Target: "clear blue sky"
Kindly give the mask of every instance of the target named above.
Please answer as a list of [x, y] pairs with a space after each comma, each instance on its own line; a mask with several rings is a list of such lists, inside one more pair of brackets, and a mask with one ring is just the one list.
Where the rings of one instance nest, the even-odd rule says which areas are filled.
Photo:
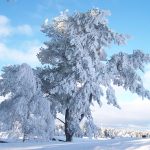
[[[43, 41], [45, 40], [45, 36], [43, 34], [40, 30], [42, 24], [47, 17], [50, 21], [55, 16], [59, 15], [60, 11], [67, 9], [72, 13], [77, 11], [81, 11], [83, 12], [96, 7], [104, 9], [110, 10], [112, 15], [109, 18], [109, 24], [111, 28], [115, 31], [131, 35], [132, 38], [128, 41], [127, 45], [118, 47], [116, 46], [109, 49], [108, 54], [116, 53], [120, 51], [130, 52], [134, 49], [141, 49], [146, 53], [150, 52], [150, 0], [11, 0], [8, 2], [5, 0], [0, 0], [0, 68], [5, 65], [26, 62], [35, 67], [38, 63], [38, 60], [36, 58], [36, 54]], [[122, 91], [121, 94], [118, 93], [119, 99], [127, 100], [130, 96], [135, 100], [137, 97], [128, 94], [124, 96], [125, 95]], [[150, 80], [150, 70], [144, 78]], [[146, 110], [146, 114], [150, 114], [147, 107], [147, 102], [145, 105]], [[145, 118], [147, 126], [150, 124], [148, 118]], [[144, 111], [139, 118], [143, 116]], [[130, 116], [130, 112], [126, 114]], [[132, 103], [133, 108], [135, 103]], [[146, 86], [150, 88], [149, 84]], [[130, 120], [134, 120], [132, 117]], [[102, 113], [106, 111], [100, 112]], [[121, 113], [124, 114], [124, 112]]]

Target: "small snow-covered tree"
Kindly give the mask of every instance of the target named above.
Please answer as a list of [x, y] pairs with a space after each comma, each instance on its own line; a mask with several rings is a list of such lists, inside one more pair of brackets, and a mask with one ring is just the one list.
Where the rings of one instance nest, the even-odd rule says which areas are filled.
[[93, 123], [93, 120], [89, 119], [91, 120], [86, 120], [83, 127], [84, 132], [83, 130], [84, 134], [84, 136], [86, 136], [92, 138], [92, 137], [96, 138], [98, 135], [98, 130], [99, 130], [97, 126]]
[[0, 122], [2, 123], [1, 130], [8, 131], [8, 132], [13, 134], [13, 136], [17, 134], [21, 135], [22, 133], [23, 135], [23, 140], [25, 140], [25, 138], [31, 138], [36, 137], [41, 138], [45, 138], [47, 139], [52, 138], [53, 134], [54, 124], [53, 126], [54, 121], [50, 110], [50, 103], [47, 99], [43, 97], [43, 92], [42, 94], [41, 89], [38, 78], [35, 75], [31, 67], [26, 64], [21, 64], [23, 65], [8, 66], [3, 68], [2, 78], [0, 80], [0, 95], [4, 96], [7, 94], [11, 95], [8, 98], [0, 104]]
[[83, 117], [91, 118], [90, 106], [93, 100], [97, 101], [98, 104], [101, 105], [101, 96], [104, 96], [104, 91], [102, 87], [105, 87], [106, 91], [106, 99], [108, 100], [108, 104], [112, 104], [117, 107], [119, 107], [116, 100], [115, 93], [112, 84], [122, 86], [126, 89], [128, 89], [132, 92], [136, 93], [140, 96], [150, 98], [149, 91], [145, 90], [141, 79], [135, 70], [143, 70], [143, 64], [150, 61], [150, 57], [139, 50], [134, 51], [133, 54], [127, 54], [122, 52], [113, 56], [108, 60], [105, 48], [111, 45], [112, 43], [120, 45], [126, 43], [127, 36], [115, 32], [109, 28], [107, 18], [110, 12], [98, 9], [93, 9], [83, 13], [80, 12], [70, 15], [66, 12], [55, 18], [49, 23], [47, 19], [41, 29], [49, 38], [49, 41], [45, 42], [45, 46], [41, 48], [38, 57], [40, 61], [44, 66], [43, 69], [39, 69], [39, 76], [42, 82], [42, 88], [44, 92], [50, 100], [56, 106], [56, 110], [65, 114], [65, 127], [66, 141], [71, 141], [74, 133], [78, 130], [79, 124]]

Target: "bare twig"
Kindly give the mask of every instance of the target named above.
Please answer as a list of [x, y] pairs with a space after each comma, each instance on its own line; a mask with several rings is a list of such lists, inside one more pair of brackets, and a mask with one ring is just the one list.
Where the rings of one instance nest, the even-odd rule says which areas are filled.
[[65, 122], [57, 117], [55, 118], [57, 119], [64, 124], [65, 124]]

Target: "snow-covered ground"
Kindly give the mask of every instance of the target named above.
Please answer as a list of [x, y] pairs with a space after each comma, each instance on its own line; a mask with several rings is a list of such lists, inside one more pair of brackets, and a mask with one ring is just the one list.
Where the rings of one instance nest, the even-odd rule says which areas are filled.
[[117, 138], [115, 139], [110, 139], [92, 140], [75, 140], [75, 141], [71, 143], [59, 142], [24, 142], [26, 143], [18, 142], [4, 143], [0, 143], [0, 150], [150, 150], [150, 139], [144, 139], [126, 138]]

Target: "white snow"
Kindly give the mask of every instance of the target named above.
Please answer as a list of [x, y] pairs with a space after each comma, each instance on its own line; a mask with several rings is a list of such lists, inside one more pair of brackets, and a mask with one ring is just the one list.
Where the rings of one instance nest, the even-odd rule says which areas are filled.
[[0, 143], [0, 150], [150, 150], [150, 139], [144, 139], [126, 138], [118, 138], [114, 139], [103, 139], [97, 140], [79, 139], [75, 139], [75, 141], [71, 143], [61, 142], [29, 142], [29, 141], [24, 143], [20, 142], [2, 143], [4, 144]]

